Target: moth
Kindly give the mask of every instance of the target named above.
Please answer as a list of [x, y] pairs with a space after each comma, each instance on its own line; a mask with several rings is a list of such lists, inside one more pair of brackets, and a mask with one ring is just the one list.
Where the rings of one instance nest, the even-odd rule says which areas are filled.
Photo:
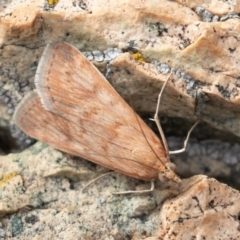
[[161, 141], [155, 134], [122, 98], [96, 68], [76, 48], [69, 44], [62, 42], [56, 42], [47, 45], [40, 60], [35, 77], [36, 90], [26, 95], [15, 111], [13, 119], [20, 129], [33, 138], [40, 140], [59, 150], [78, 156], [113, 170], [137, 179], [148, 180], [169, 180], [179, 183], [181, 180], [172, 169], [173, 163], [170, 162], [167, 151]]

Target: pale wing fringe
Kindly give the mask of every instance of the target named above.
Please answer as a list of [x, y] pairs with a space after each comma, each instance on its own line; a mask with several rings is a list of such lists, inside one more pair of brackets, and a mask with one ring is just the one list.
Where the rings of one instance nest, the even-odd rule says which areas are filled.
[[30, 92], [26, 94], [22, 100], [18, 105], [14, 112], [12, 119], [14, 123], [18, 124], [19, 123], [21, 118], [22, 118], [22, 112], [24, 112], [26, 104], [28, 105], [28, 103], [32, 101], [36, 96], [36, 93], [34, 91], [30, 91]]
[[[52, 54], [52, 44], [47, 44], [42, 55], [38, 64], [37, 70], [36, 72], [34, 82], [37, 87], [41, 79], [43, 79], [47, 74], [47, 69], [45, 67], [46, 64], [45, 59], [46, 58]], [[45, 109], [50, 110], [48, 111], [52, 111], [54, 110], [49, 108], [50, 104], [50, 100], [49, 102], [47, 96], [43, 96], [45, 97], [42, 99], [46, 99], [43, 101], [41, 98], [41, 102]], [[38, 94], [40, 94], [39, 91]]]

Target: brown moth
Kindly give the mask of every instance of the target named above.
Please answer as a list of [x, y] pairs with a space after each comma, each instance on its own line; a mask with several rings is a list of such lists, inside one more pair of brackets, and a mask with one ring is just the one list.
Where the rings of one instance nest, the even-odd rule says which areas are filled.
[[35, 83], [37, 90], [27, 95], [19, 105], [15, 112], [14, 117], [15, 122], [25, 133], [34, 138], [44, 142], [55, 148], [63, 151], [86, 159], [110, 169], [135, 178], [144, 180], [165, 179], [177, 182], [181, 181], [171, 168], [172, 164], [169, 159], [162, 142], [144, 122], [121, 97], [101, 74], [76, 48], [69, 44], [61, 42], [58, 42], [47, 45], [39, 63], [35, 79]]

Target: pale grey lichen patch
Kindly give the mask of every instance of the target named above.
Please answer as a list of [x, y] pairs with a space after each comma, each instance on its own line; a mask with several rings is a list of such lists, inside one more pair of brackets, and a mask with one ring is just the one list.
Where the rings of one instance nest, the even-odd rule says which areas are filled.
[[239, 19], [240, 17], [238, 16], [240, 15], [234, 12], [230, 12], [232, 13], [229, 13], [225, 15], [223, 15], [220, 19], [220, 21], [225, 21], [229, 19]]
[[156, 66], [157, 70], [158, 69], [160, 73], [165, 74], [166, 74], [170, 73], [171, 69], [171, 68], [168, 64], [164, 63], [161, 63], [157, 61], [153, 61], [152, 64]]
[[[168, 64], [159, 62], [154, 60], [152, 63], [157, 69], [161, 74], [168, 74], [171, 72], [176, 75], [178, 79], [183, 79], [186, 84], [186, 92], [197, 100], [198, 97], [199, 99], [199, 106], [198, 111], [199, 115], [200, 113], [204, 108], [205, 106], [203, 103], [209, 100], [207, 98], [206, 94], [204, 95], [206, 97], [204, 100], [200, 100], [200, 97], [204, 97], [202, 96], [200, 96], [200, 92], [202, 92], [202, 86], [204, 86], [204, 84], [203, 83], [199, 84], [201, 82], [198, 80], [193, 78], [188, 74], [175, 68], [171, 68]], [[206, 86], [209, 84], [205, 84]], [[199, 95], [198, 93], [199, 90]]]
[[204, 22], [211, 22], [213, 17], [213, 16], [208, 10], [204, 10], [202, 14], [202, 18]]
[[215, 15], [214, 15], [209, 11], [200, 6], [198, 6], [197, 8], [196, 6], [195, 12], [201, 17], [204, 22], [212, 22], [225, 21], [229, 19], [240, 18], [239, 14], [234, 12], [231, 12], [221, 16]]
[[181, 77], [186, 83], [186, 89], [189, 94], [190, 92], [190, 95], [194, 95], [191, 93], [192, 88], [193, 89], [196, 82], [197, 81], [193, 79], [190, 75], [183, 72], [181, 72]]
[[109, 48], [102, 52], [97, 50], [90, 52], [82, 52], [89, 61], [95, 61], [99, 62], [108, 61], [114, 60], [115, 58], [121, 54], [122, 54], [122, 50], [121, 50], [117, 48]]
[[194, 85], [195, 82], [192, 80], [187, 80], [186, 90], [187, 88], [187, 90], [191, 89]]
[[173, 73], [179, 78], [181, 78], [182, 74], [182, 72], [181, 71], [174, 68], [172, 68]]
[[100, 62], [104, 61], [104, 57], [103, 53], [97, 50], [96, 50], [92, 52], [92, 54], [94, 58], [95, 61]]
[[110, 48], [104, 51], [104, 59], [105, 61], [109, 61], [113, 60], [118, 56], [123, 53], [122, 52], [120, 49], [116, 48]]
[[94, 60], [94, 56], [93, 56], [92, 52], [82, 52], [85, 57], [90, 61]]
[[12, 217], [10, 223], [10, 231], [12, 236], [10, 237], [15, 237], [19, 235], [24, 231], [23, 227], [23, 223], [21, 217], [20, 217], [16, 215]]
[[123, 53], [121, 49], [115, 48], [109, 48], [103, 51], [104, 52], [99, 51], [87, 52], [82, 52], [85, 57], [90, 61], [103, 62], [103, 61], [107, 62], [106, 65], [105, 77], [108, 78], [111, 73], [111, 61], [113, 60]]
[[206, 104], [209, 100], [209, 98], [206, 93], [203, 92], [201, 88], [199, 88], [198, 90], [197, 88], [196, 95], [196, 102], [195, 100], [196, 105], [195, 110], [195, 114], [196, 116], [200, 116], [202, 111], [203, 111], [206, 106]]
[[195, 12], [200, 16], [202, 16], [205, 10], [203, 7], [199, 6], [195, 9]]
[[220, 17], [216, 15], [215, 14], [212, 18], [212, 22], [218, 22]]

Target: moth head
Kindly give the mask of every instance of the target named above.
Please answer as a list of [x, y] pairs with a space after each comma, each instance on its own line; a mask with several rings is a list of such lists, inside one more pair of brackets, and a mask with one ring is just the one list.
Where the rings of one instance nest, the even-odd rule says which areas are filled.
[[158, 175], [159, 176], [159, 180], [162, 182], [173, 181], [180, 184], [181, 180], [174, 171], [176, 169], [176, 165], [170, 162], [166, 164], [163, 169], [161, 169]]

